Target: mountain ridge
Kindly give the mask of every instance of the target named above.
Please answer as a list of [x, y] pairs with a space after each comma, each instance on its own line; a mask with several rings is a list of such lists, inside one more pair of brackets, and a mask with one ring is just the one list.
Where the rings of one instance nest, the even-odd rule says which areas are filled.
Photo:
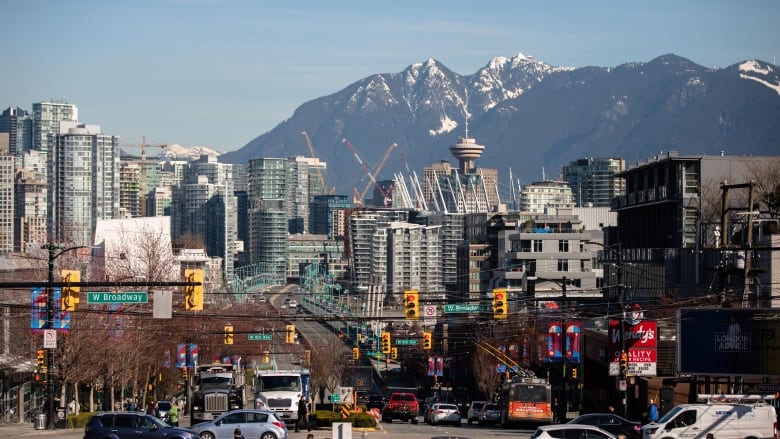
[[407, 167], [421, 174], [422, 168], [443, 160], [456, 162], [447, 149], [467, 133], [486, 149], [476, 162], [479, 167], [499, 169], [499, 179], [508, 178], [509, 169], [525, 183], [537, 180], [544, 166], [548, 174], [557, 175], [561, 165], [583, 157], [624, 157], [628, 163], [640, 161], [672, 148], [684, 154], [717, 154], [723, 150], [732, 155], [776, 155], [780, 134], [780, 78], [774, 66], [759, 60], [747, 60], [722, 68], [704, 67], [675, 54], [665, 54], [646, 62], [629, 62], [613, 67], [555, 67], [520, 53], [510, 58], [494, 57], [472, 75], [458, 75], [433, 58], [409, 65], [399, 73], [374, 74], [358, 80], [338, 91], [300, 104], [291, 117], [239, 149], [219, 156], [223, 163], [246, 163], [250, 158], [310, 155], [301, 132], [308, 131], [318, 157], [327, 163], [328, 184], [344, 195], [366, 182], [363, 171], [341, 140], [347, 137], [370, 168], [393, 142], [403, 154], [392, 154], [377, 179], [388, 179]]

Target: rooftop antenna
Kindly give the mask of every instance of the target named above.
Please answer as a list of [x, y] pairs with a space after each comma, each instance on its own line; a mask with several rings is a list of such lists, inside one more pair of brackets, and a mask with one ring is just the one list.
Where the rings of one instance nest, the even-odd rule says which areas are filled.
[[466, 116], [465, 125], [465, 138], [469, 139], [468, 132], [468, 116]]
[[542, 181], [546, 181], [545, 170], [543, 166], [542, 169]]

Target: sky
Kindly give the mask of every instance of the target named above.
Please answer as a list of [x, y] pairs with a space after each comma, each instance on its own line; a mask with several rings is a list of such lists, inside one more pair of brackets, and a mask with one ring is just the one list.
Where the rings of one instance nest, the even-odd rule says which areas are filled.
[[80, 122], [100, 125], [103, 133], [120, 136], [122, 143], [179, 144], [186, 147], [203, 146], [224, 152], [237, 149], [291, 117], [298, 105], [334, 93], [363, 78], [378, 73], [399, 73], [412, 64], [434, 58], [455, 73], [466, 75], [476, 72], [496, 56], [510, 57], [521, 53], [554, 66], [593, 66], [612, 67], [628, 62], [646, 62], [670, 52], [707, 67], [726, 67], [752, 58], [772, 63], [780, 53], [780, 0], [667, 0], [637, 1], [580, 0], [538, 1], [510, 0], [480, 1], [396, 0], [388, 2], [356, 1], [168, 0], [6, 0], [0, 6], [3, 60], [0, 69], [0, 110], [17, 106], [30, 111], [33, 103], [64, 100], [79, 107]]

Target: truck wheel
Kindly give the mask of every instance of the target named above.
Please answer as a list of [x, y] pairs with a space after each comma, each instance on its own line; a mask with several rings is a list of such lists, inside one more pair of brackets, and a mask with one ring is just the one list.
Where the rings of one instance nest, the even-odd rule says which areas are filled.
[[210, 432], [204, 432], [200, 434], [200, 439], [215, 439], [215, 435]]

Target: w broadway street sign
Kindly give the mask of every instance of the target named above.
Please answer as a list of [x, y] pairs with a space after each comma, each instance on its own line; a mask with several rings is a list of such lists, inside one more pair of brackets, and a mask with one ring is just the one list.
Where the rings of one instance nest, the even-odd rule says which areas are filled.
[[88, 303], [102, 304], [109, 303], [148, 303], [148, 292], [124, 292], [120, 293], [106, 292], [87, 292]]
[[444, 306], [444, 313], [471, 313], [486, 312], [490, 311], [488, 306], [477, 304], [449, 304]]

